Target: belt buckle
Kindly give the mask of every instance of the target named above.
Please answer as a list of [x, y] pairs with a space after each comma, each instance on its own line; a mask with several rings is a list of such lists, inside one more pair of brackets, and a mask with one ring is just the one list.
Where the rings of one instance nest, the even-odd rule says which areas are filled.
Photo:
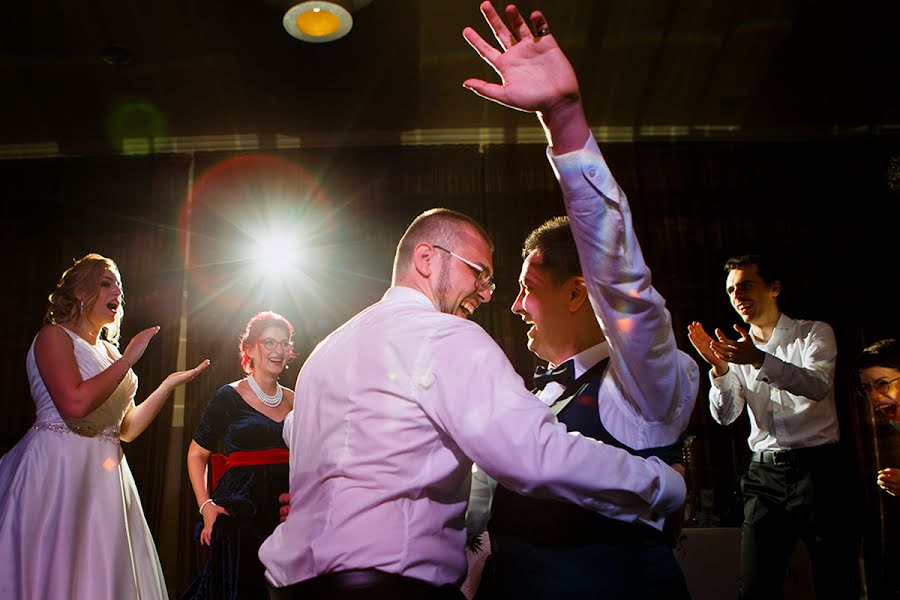
[[772, 453], [773, 460], [773, 464], [777, 466], [787, 465], [791, 463], [790, 451], [785, 451], [777, 450]]

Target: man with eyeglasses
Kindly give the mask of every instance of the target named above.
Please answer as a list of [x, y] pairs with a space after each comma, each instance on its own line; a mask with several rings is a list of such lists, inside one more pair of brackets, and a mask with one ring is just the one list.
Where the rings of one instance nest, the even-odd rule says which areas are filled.
[[568, 435], [545, 404], [535, 400], [491, 336], [467, 317], [492, 297], [492, 244], [487, 234], [474, 220], [453, 210], [433, 209], [415, 219], [397, 245], [392, 283], [382, 300], [362, 311], [319, 344], [300, 370], [295, 391], [299, 401], [286, 437], [291, 450], [290, 487], [292, 510], [259, 551], [275, 598], [330, 598], [368, 590], [373, 598], [462, 598], [458, 587], [466, 572], [464, 519], [473, 460], [515, 492], [563, 499], [615, 518], [657, 523], [682, 504], [685, 490], [681, 476], [657, 459], [642, 459], [587, 438]]
[[839, 432], [834, 393], [834, 375], [837, 350], [832, 328], [824, 322], [791, 319], [778, 308], [781, 282], [773, 264], [761, 255], [744, 255], [726, 261], [726, 292], [733, 307], [750, 329], [735, 324], [736, 340], [717, 328], [714, 340], [698, 321], [689, 325], [689, 338], [701, 357], [711, 366], [710, 410], [715, 421], [726, 426], [738, 418], [746, 405], [750, 420], [751, 463], [742, 483], [744, 514], [741, 542], [741, 599], [781, 599], [787, 562], [799, 538], [806, 542], [812, 562], [817, 598], [858, 598], [858, 540], [855, 523], [857, 504], [850, 465], [838, 443]]
[[[292, 510], [259, 551], [274, 598], [463, 598], [459, 587], [467, 570], [465, 517], [473, 461], [508, 488], [519, 493], [564, 500], [618, 520], [656, 525], [683, 503], [685, 488], [681, 476], [657, 458], [638, 458], [621, 449], [581, 436], [571, 436], [546, 405], [531, 395], [499, 347], [482, 328], [468, 319], [480, 304], [492, 300], [492, 242], [482, 227], [468, 216], [447, 209], [434, 209], [416, 217], [399, 242], [394, 261], [392, 286], [381, 299], [327, 337], [305, 362], [297, 381], [298, 406], [289, 435]], [[552, 78], [552, 65], [538, 57], [535, 66]], [[556, 43], [544, 37], [537, 42], [552, 51]], [[534, 23], [538, 31], [547, 24], [541, 17]]]

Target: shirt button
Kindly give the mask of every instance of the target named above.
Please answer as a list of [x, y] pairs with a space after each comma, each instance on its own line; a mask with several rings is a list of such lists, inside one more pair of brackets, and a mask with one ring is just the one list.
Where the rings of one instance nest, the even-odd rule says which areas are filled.
[[591, 168], [590, 170], [589, 168], [588, 174], [590, 178], [594, 178], [596, 175], [597, 174], [597, 170], [595, 168]]

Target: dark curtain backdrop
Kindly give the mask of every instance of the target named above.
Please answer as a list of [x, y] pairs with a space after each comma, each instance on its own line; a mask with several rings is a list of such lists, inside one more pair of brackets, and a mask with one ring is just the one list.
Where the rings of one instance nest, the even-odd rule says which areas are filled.
[[[215, 389], [240, 377], [236, 341], [248, 318], [260, 310], [278, 310], [296, 325], [299, 358], [281, 381], [291, 387], [302, 360], [329, 331], [379, 297], [388, 285], [394, 246], [410, 220], [422, 210], [441, 205], [472, 214], [494, 235], [498, 289], [493, 301], [475, 315], [526, 377], [536, 362], [524, 346], [525, 326], [508, 311], [517, 291], [521, 242], [531, 229], [564, 209], [542, 145], [315, 149], [247, 154], [197, 153], [191, 214], [184, 210], [188, 157], [0, 162], [14, 192], [7, 201], [7, 255], [13, 257], [17, 293], [8, 296], [7, 368], [16, 392], [7, 404], [2, 446], [7, 449], [27, 429], [32, 413], [21, 361], [42, 314], [44, 298], [71, 257], [95, 248], [119, 259], [126, 285], [126, 335], [160, 318], [165, 329], [150, 347], [159, 354], [158, 372], [141, 374], [142, 392], [174, 367], [178, 302], [181, 278], [178, 228], [190, 225], [192, 250], [188, 274], [188, 365], [211, 357], [211, 369], [186, 389], [184, 447]], [[900, 554], [891, 536], [900, 506], [873, 485], [877, 468], [900, 465], [900, 435], [877, 425], [867, 404], [855, 396], [853, 359], [866, 343], [897, 333], [900, 323], [892, 298], [899, 194], [888, 189], [886, 173], [890, 157], [900, 154], [897, 140], [869, 139], [805, 142], [707, 142], [608, 144], [603, 149], [631, 203], [635, 225], [658, 289], [666, 297], [680, 347], [692, 354], [685, 330], [691, 320], [728, 330], [738, 321], [725, 296], [722, 263], [733, 254], [761, 251], [784, 259], [782, 308], [793, 317], [825, 320], [834, 327], [839, 346], [837, 397], [845, 445], [859, 466], [858, 480], [865, 504], [865, 554], [870, 593], [886, 593], [895, 586], [892, 564]], [[728, 428], [714, 424], [707, 411], [705, 376], [689, 431], [697, 440], [689, 475], [694, 515], [701, 524], [739, 525], [740, 509], [737, 482], [748, 461], [746, 416]], [[128, 450], [151, 524], [158, 527], [155, 465], [162, 465], [170, 416], [164, 413], [151, 430]], [[205, 558], [192, 539], [197, 507], [185, 478], [180, 515], [166, 515], [179, 529], [179, 573], [166, 573], [170, 588], [183, 591]], [[256, 263], [252, 249], [271, 239], [274, 226], [288, 229], [301, 248], [289, 254], [295, 264], [279, 277], [259, 276], [285, 252], [271, 249]], [[86, 199], [116, 198], [90, 226]], [[147, 301], [138, 312], [137, 286], [148, 280]], [[121, 177], [128, 201], [114, 183], [129, 168], [140, 172]], [[146, 448], [146, 462], [133, 455]]]

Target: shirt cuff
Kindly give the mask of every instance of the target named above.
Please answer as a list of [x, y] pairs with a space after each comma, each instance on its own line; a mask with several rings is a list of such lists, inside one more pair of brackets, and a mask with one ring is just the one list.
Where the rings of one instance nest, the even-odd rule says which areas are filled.
[[716, 376], [713, 367], [709, 371], [709, 378], [711, 383], [716, 389], [721, 390], [726, 387], [726, 379], [733, 374], [733, 368], [730, 364], [727, 372], [721, 376]]
[[611, 200], [618, 202], [617, 185], [594, 137], [590, 136], [582, 149], [555, 156], [549, 146], [546, 151], [548, 159], [560, 184], [564, 197], [569, 198], [576, 198], [587, 196], [592, 198], [598, 191]]
[[778, 376], [784, 363], [780, 359], [769, 353], [765, 353], [765, 357], [755, 379], [764, 383], [769, 383]]
[[686, 484], [684, 478], [676, 471], [670, 467], [657, 457], [651, 457], [650, 460], [658, 464], [660, 476], [660, 488], [656, 496], [651, 502], [651, 507], [654, 512], [667, 516], [672, 513], [681, 508], [684, 504], [686, 496]]
[[291, 410], [285, 417], [283, 421], [283, 425], [282, 436], [284, 442], [288, 448], [290, 448], [291, 440], [291, 436], [293, 421], [293, 411]]

